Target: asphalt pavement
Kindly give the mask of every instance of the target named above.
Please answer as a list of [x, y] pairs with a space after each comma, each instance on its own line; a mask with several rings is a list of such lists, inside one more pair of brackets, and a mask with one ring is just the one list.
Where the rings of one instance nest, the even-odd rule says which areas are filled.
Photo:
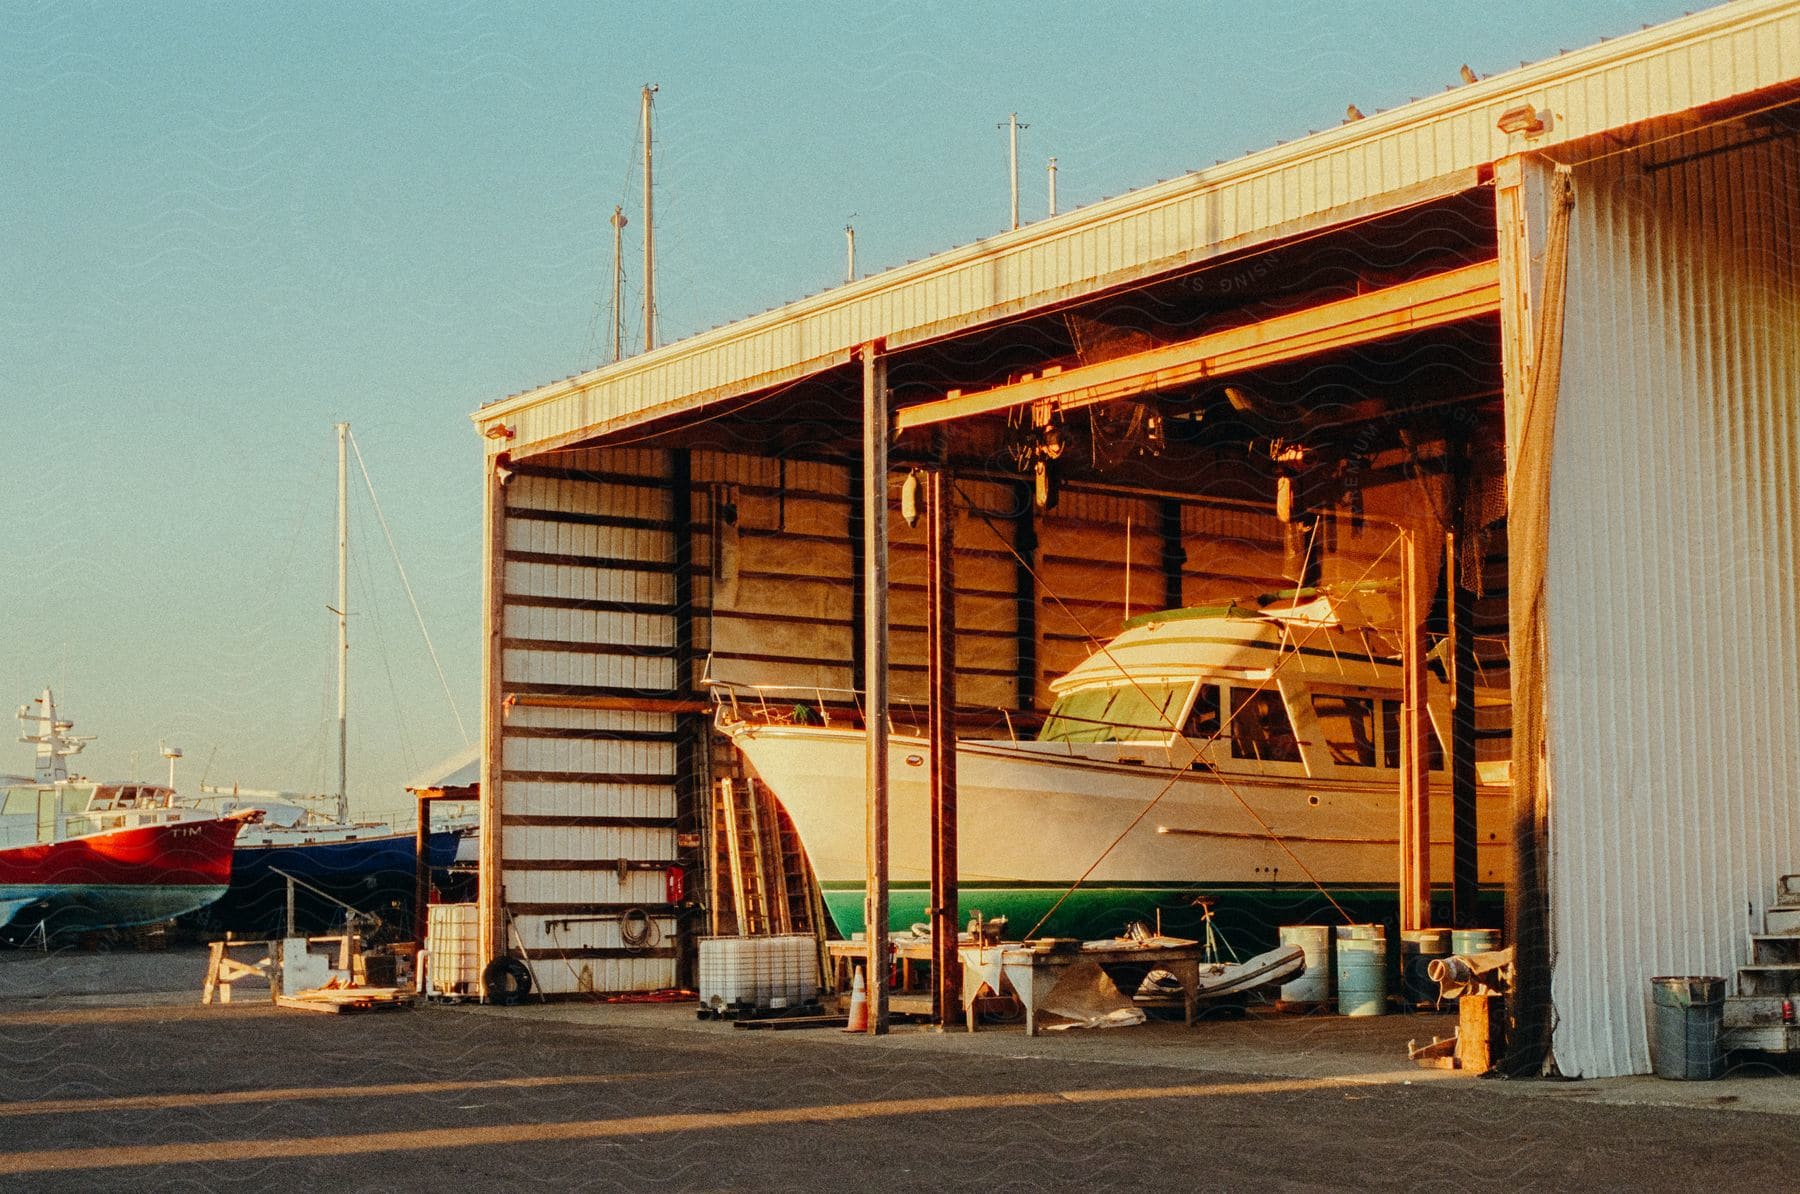
[[183, 951], [138, 959], [128, 980], [104, 960], [0, 954], [0, 1189], [61, 1190], [877, 1189], [1473, 1189], [1694, 1189], [1702, 1183], [1783, 1189], [1800, 1167], [1800, 1090], [1791, 1074], [1751, 1071], [1717, 1083], [1503, 1083], [1413, 1069], [1403, 1059], [1406, 1035], [1447, 1031], [1446, 1017], [1181, 1024], [1026, 1038], [1016, 1026], [949, 1034], [911, 1028], [879, 1041], [828, 1030], [751, 1033], [695, 1020], [689, 1008], [570, 1004], [499, 1009], [461, 1005], [343, 1016], [277, 1009], [262, 1000], [199, 1006], [204, 954]]

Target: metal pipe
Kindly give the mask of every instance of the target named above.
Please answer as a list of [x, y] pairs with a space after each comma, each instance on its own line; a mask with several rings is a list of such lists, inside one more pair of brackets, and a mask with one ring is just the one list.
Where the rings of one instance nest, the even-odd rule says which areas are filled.
[[958, 801], [956, 739], [955, 612], [953, 487], [943, 470], [932, 470], [927, 479], [928, 664], [930, 697], [928, 709], [931, 770], [932, 871], [931, 913], [934, 1008], [939, 1025], [952, 1027], [961, 1015], [961, 965], [958, 947], [959, 915], [958, 862]]
[[1057, 214], [1057, 159], [1054, 155], [1048, 159], [1047, 174], [1047, 215], [1053, 217]]
[[1011, 228], [1016, 230], [1020, 225], [1019, 172], [1018, 153], [1018, 135], [1020, 130], [1030, 126], [1019, 123], [1016, 112], [1009, 114], [1009, 119], [996, 127], [1009, 129], [1009, 169], [1011, 202], [1010, 206]]
[[644, 278], [643, 282], [644, 334], [645, 351], [656, 348], [655, 307], [654, 293], [655, 267], [653, 218], [653, 193], [652, 120], [653, 98], [659, 87], [654, 84], [647, 84], [642, 88], [641, 102], [643, 157]]
[[847, 246], [846, 271], [845, 281], [848, 283], [856, 281], [856, 237], [854, 225], [846, 224], [845, 229]]
[[888, 711], [888, 545], [887, 458], [890, 433], [885, 359], [877, 342], [862, 346], [864, 447], [863, 456], [864, 624], [867, 821], [865, 913], [865, 937], [869, 952], [869, 1033], [884, 1036], [889, 1029]]

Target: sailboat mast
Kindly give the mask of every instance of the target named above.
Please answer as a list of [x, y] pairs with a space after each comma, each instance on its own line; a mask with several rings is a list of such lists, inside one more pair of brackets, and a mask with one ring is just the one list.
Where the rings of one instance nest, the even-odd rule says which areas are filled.
[[336, 425], [338, 445], [338, 587], [336, 612], [338, 621], [338, 678], [337, 701], [338, 735], [338, 779], [337, 794], [338, 816], [340, 823], [348, 822], [347, 781], [347, 669], [348, 653], [347, 630], [347, 566], [348, 544], [347, 501], [347, 442], [349, 423], [341, 422]]

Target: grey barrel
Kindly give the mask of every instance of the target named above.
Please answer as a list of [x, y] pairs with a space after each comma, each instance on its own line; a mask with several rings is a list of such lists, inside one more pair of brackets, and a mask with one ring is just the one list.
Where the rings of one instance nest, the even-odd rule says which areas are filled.
[[1702, 1080], [1718, 1078], [1723, 1071], [1722, 1026], [1726, 980], [1712, 976], [1665, 976], [1651, 978], [1653, 1002], [1652, 1062], [1655, 1075], [1667, 1079]]

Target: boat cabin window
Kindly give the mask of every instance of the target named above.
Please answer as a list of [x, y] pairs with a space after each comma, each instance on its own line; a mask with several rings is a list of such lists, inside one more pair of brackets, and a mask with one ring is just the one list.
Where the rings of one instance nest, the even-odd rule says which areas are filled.
[[1321, 736], [1333, 763], [1342, 766], [1375, 767], [1377, 763], [1375, 732], [1375, 698], [1316, 692], [1310, 697]]
[[1200, 686], [1198, 694], [1184, 726], [1183, 733], [1186, 738], [1203, 742], [1214, 739], [1220, 732], [1222, 716], [1221, 690], [1219, 684], [1205, 683]]
[[94, 790], [91, 788], [63, 789], [60, 804], [60, 808], [63, 813], [70, 814], [85, 812], [88, 808]]
[[34, 787], [17, 787], [6, 790], [4, 804], [0, 808], [0, 813], [7, 815], [35, 815], [38, 807], [38, 789]]
[[[1384, 699], [1380, 703], [1383, 728], [1383, 750], [1384, 766], [1397, 769], [1401, 764], [1401, 701]], [[1428, 765], [1431, 770], [1443, 770], [1445, 765], [1444, 753], [1437, 732], [1427, 717], [1427, 739]]]
[[1231, 727], [1232, 753], [1234, 757], [1270, 762], [1297, 763], [1301, 761], [1299, 744], [1280, 693], [1272, 688], [1262, 690], [1233, 688], [1231, 692]]
[[1171, 732], [1192, 684], [1166, 684], [1149, 683], [1080, 690], [1058, 697], [1038, 737], [1041, 742], [1093, 743], [1117, 741], [1163, 741]]

